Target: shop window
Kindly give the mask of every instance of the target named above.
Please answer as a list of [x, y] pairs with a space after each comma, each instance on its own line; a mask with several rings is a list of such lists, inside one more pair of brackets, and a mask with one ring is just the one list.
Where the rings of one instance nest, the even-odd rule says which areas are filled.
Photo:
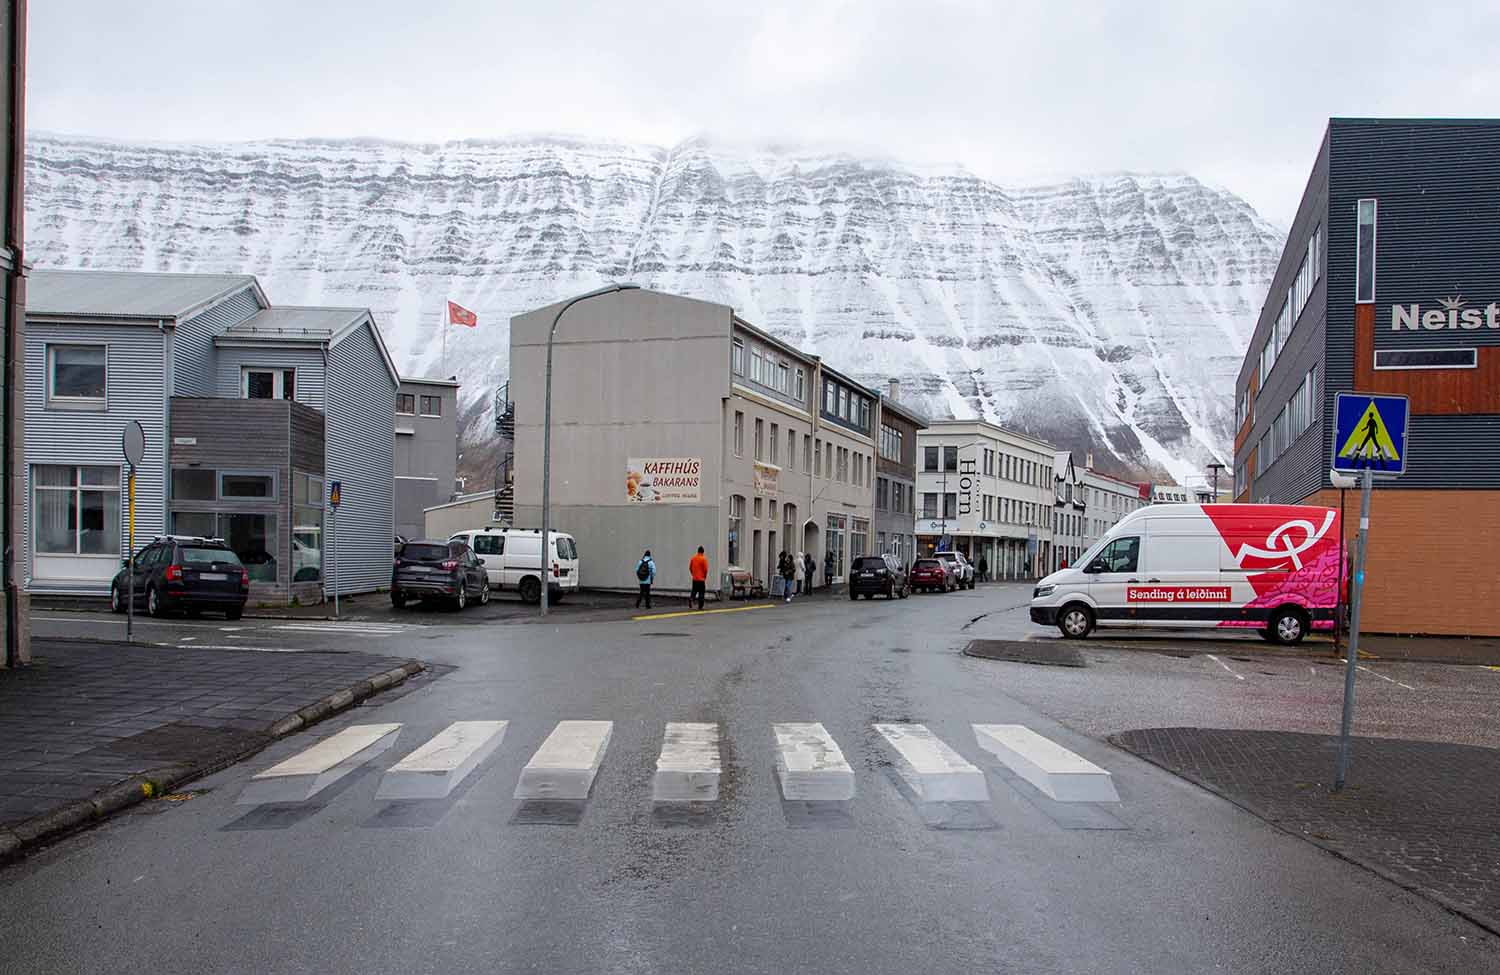
[[212, 469], [190, 468], [178, 468], [171, 471], [171, 496], [173, 500], [212, 501], [217, 499], [217, 472]]
[[[292, 582], [321, 581], [323, 540], [322, 533], [324, 480], [321, 475], [293, 472], [293, 529], [291, 541], [292, 555]], [[482, 536], [475, 541], [500, 539], [500, 536]]]
[[224, 539], [246, 567], [252, 581], [277, 582], [278, 575], [276, 559], [274, 554], [276, 534], [276, 516], [268, 514], [233, 513], [218, 513], [218, 536]]
[[118, 467], [37, 465], [32, 468], [35, 551], [40, 554], [73, 555], [119, 555], [121, 539], [120, 518], [120, 471]]
[[230, 472], [220, 472], [219, 497], [225, 500], [268, 500], [276, 497], [274, 476], [269, 474]]

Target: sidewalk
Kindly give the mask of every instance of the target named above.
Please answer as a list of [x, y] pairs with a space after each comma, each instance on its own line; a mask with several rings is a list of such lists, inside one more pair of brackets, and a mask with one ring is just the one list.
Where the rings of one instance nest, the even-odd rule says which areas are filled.
[[1126, 731], [1110, 738], [1114, 744], [1226, 798], [1281, 829], [1438, 902], [1491, 931], [1500, 934], [1500, 847], [1496, 843], [1496, 810], [1500, 808], [1500, 750], [1461, 745], [1355, 737], [1347, 786], [1342, 793], [1331, 792], [1337, 752], [1337, 737], [1286, 732], [1179, 728]]
[[247, 757], [273, 740], [311, 725], [425, 669], [416, 661], [357, 653], [279, 654], [36, 639], [31, 667], [0, 672], [0, 859]]

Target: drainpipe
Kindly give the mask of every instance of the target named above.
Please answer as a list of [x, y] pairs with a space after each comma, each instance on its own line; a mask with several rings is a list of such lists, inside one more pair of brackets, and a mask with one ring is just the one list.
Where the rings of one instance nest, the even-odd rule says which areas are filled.
[[9, 167], [6, 173], [7, 211], [5, 218], [5, 241], [11, 249], [12, 267], [8, 274], [6, 321], [0, 359], [0, 370], [3, 374], [4, 421], [0, 441], [4, 461], [0, 461], [0, 553], [0, 578], [6, 600], [4, 664], [12, 669], [21, 663], [19, 628], [18, 588], [15, 577], [14, 512], [16, 468], [14, 461], [16, 424], [24, 405], [16, 395], [15, 371], [17, 367], [16, 332], [24, 327], [26, 276], [24, 245], [25, 79], [26, 0], [11, 0], [12, 19], [8, 60], [10, 127], [6, 136], [10, 152]]

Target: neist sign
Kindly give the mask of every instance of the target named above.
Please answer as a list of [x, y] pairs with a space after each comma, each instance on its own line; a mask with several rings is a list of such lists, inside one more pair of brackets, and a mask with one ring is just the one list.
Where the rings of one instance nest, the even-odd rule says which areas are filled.
[[1492, 302], [1484, 307], [1468, 307], [1468, 302], [1461, 296], [1446, 298], [1439, 300], [1440, 308], [1425, 307], [1416, 303], [1407, 305], [1393, 304], [1391, 308], [1391, 331], [1417, 330], [1477, 330], [1483, 328], [1500, 330], [1500, 303]]

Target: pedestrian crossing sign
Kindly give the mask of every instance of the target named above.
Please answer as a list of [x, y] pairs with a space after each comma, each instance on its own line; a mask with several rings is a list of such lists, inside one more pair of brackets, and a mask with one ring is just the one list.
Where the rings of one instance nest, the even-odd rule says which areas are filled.
[[1332, 467], [1334, 471], [1354, 473], [1370, 469], [1375, 476], [1394, 477], [1404, 473], [1406, 464], [1409, 404], [1406, 396], [1340, 393], [1336, 397], [1336, 420], [1333, 440], [1334, 452]]

